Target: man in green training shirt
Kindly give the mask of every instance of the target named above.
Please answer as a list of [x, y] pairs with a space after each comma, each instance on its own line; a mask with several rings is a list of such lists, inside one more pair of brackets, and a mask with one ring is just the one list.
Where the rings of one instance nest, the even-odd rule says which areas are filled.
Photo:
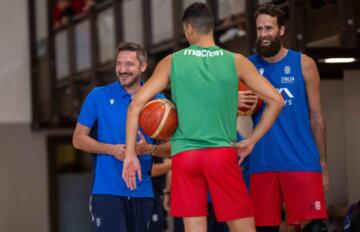
[[[126, 134], [126, 157], [124, 161], [123, 177], [130, 189], [135, 189], [137, 185], [141, 183], [141, 168], [135, 152], [136, 134], [138, 127], [138, 116], [143, 106], [157, 93], [166, 88], [169, 82], [171, 83], [172, 99], [177, 108], [178, 116], [178, 127], [171, 140], [172, 166], [171, 215], [183, 218], [186, 231], [206, 232], [207, 195], [210, 191], [216, 217], [220, 221], [226, 221], [231, 231], [243, 231], [250, 232], [255, 231], [252, 205], [245, 186], [238, 163], [237, 156], [240, 156], [240, 162], [249, 154], [255, 144], [271, 126], [284, 104], [281, 96], [268, 81], [260, 76], [255, 68], [245, 57], [222, 49], [215, 45], [213, 35], [214, 18], [211, 11], [207, 5], [202, 3], [193, 3], [185, 11], [182, 19], [185, 35], [191, 46], [166, 57], [158, 64], [152, 76], [134, 98], [128, 110]], [[248, 138], [236, 144], [236, 126], [238, 87], [239, 78], [250, 87], [250, 89], [266, 102], [266, 107], [261, 121]]]

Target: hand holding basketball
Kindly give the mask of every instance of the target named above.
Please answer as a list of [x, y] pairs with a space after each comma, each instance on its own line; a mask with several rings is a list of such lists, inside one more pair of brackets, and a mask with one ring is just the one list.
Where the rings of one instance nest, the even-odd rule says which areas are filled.
[[142, 134], [139, 130], [137, 134], [139, 139], [136, 143], [136, 148], [135, 146], [136, 154], [138, 155], [145, 154], [149, 153], [149, 147], [150, 149], [152, 145], [147, 143], [147, 142], [143, 134]]
[[246, 86], [243, 82], [239, 82], [238, 102], [238, 114], [242, 116], [244, 116], [251, 115], [255, 113], [262, 107], [263, 101]]

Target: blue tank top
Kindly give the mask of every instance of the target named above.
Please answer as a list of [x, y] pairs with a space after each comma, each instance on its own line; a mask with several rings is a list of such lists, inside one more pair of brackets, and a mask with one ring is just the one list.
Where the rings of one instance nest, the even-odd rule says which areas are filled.
[[[321, 172], [320, 161], [320, 155], [311, 130], [308, 105], [305, 82], [302, 71], [301, 64], [301, 53], [293, 51], [289, 49], [285, 57], [281, 60], [275, 63], [269, 63], [256, 54], [249, 57], [249, 59], [256, 67], [262, 75], [270, 81], [283, 97], [286, 104], [273, 126], [256, 145], [250, 157], [250, 173], [255, 173], [267, 171], [314, 171]], [[254, 127], [259, 123], [264, 107], [264, 105], [261, 110], [253, 116]]]

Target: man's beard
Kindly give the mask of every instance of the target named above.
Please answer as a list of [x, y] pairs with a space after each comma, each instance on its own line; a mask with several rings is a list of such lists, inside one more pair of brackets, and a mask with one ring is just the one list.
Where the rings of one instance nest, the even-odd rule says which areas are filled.
[[[120, 79], [120, 82], [123, 87], [128, 88], [135, 86], [139, 83], [141, 79], [141, 75], [139, 74], [138, 76], [134, 76], [130, 73], [121, 73], [123, 74], [118, 74], [118, 78]], [[121, 81], [121, 77], [122, 75], [126, 75], [128, 76], [124, 78], [127, 79], [131, 79], [128, 83], [128, 80], [125, 80], [126, 83], [124, 83]]]
[[279, 36], [278, 36], [273, 39], [270, 39], [270, 45], [267, 46], [261, 45], [261, 41], [264, 39], [257, 39], [256, 42], [256, 51], [260, 56], [268, 58], [269, 57], [275, 56], [280, 50], [282, 45], [281, 42], [281, 40]]

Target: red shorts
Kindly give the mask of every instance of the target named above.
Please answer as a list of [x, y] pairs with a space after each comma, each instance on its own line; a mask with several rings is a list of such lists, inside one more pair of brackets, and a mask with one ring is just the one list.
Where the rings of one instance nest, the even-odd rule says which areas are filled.
[[250, 176], [250, 194], [253, 201], [255, 212], [255, 222], [256, 226], [276, 226], [281, 224], [281, 211], [284, 202], [287, 219], [287, 223], [290, 225], [298, 224], [302, 221], [317, 219], [326, 219], [327, 215], [322, 180], [322, 174], [318, 172], [271, 172], [255, 173]]
[[241, 170], [238, 164], [236, 149], [228, 147], [221, 148], [209, 148], [182, 152], [176, 155], [172, 160], [172, 175], [171, 198], [171, 215], [178, 217], [189, 217], [206, 216], [208, 213], [207, 207], [208, 199], [208, 193], [210, 192], [211, 197], [216, 217], [218, 221], [228, 221], [241, 218], [254, 217], [252, 204], [242, 176]]

